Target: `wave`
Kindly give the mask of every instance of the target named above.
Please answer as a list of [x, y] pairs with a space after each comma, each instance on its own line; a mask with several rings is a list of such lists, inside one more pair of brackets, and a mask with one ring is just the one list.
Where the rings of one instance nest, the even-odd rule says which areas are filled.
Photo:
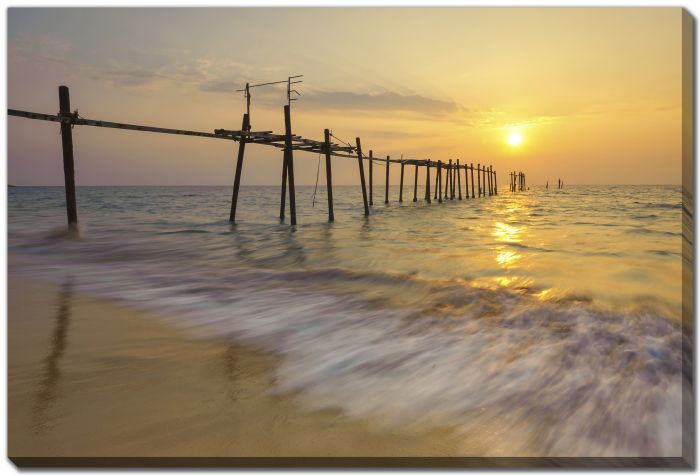
[[[579, 295], [561, 296], [544, 302], [534, 296], [499, 288], [483, 288], [466, 281], [425, 281], [410, 275], [355, 272], [336, 269], [282, 271], [257, 269], [231, 269], [224, 275], [204, 277], [193, 272], [185, 275], [164, 267], [143, 269], [127, 264], [104, 267], [85, 263], [68, 271], [78, 289], [148, 309], [200, 337], [225, 338], [250, 343], [280, 355], [274, 391], [298, 393], [307, 410], [338, 409], [350, 417], [372, 418], [379, 426], [423, 428], [448, 426], [464, 434], [478, 431], [498, 420], [507, 426], [488, 446], [496, 454], [515, 450], [545, 456], [674, 456], [681, 446], [682, 361], [690, 357], [682, 353], [683, 336], [679, 324], [646, 307], [606, 309]], [[315, 285], [330, 281], [384, 285], [396, 291], [395, 300], [382, 301]], [[40, 276], [62, 279], [67, 269], [41, 266]]]

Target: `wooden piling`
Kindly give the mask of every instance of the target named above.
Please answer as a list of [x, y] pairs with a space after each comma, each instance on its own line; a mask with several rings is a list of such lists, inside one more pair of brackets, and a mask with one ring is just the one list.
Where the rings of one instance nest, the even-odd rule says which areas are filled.
[[390, 162], [390, 156], [387, 156], [386, 161], [386, 172], [385, 177], [386, 175], [385, 184], [385, 204], [389, 204], [389, 184]]
[[358, 160], [360, 178], [363, 200], [365, 216], [369, 216], [369, 209], [367, 197], [367, 193], [364, 172], [363, 160], [362, 155], [360, 138], [356, 136], [356, 145]]
[[285, 218], [286, 205], [287, 183], [287, 175], [288, 169], [287, 164], [288, 158], [286, 148], [283, 151], [283, 156], [282, 179], [281, 188], [280, 209], [280, 213], [279, 217], [282, 222]]
[[[242, 135], [239, 144], [236, 168], [235, 173], [229, 222], [235, 223], [238, 196], [239, 192], [243, 161], [246, 142], [244, 135]], [[247, 113], [243, 115], [241, 130], [243, 132], [247, 132], [249, 128], [249, 116]], [[282, 195], [282, 199], [283, 203], [282, 208], [282, 214], [284, 209], [284, 188], [283, 188]], [[286, 167], [283, 163], [284, 175], [286, 179]], [[283, 187], [285, 182], [283, 181]]]
[[438, 197], [438, 185], [439, 175], [441, 175], [441, 169], [438, 167], [436, 170], [435, 181], [434, 190], [434, 194], [433, 199], [437, 199]]
[[329, 129], [324, 129], [324, 142], [325, 148], [327, 188], [328, 204], [328, 214], [330, 222], [334, 221], [333, 198], [332, 180], [331, 159], [331, 154], [330, 133]]
[[490, 195], [488, 187], [488, 180], [487, 167], [485, 164], [482, 168], [483, 185], [484, 189], [484, 197]]
[[471, 185], [472, 189], [471, 196], [473, 200], [475, 197], [474, 175], [474, 170], [473, 163], [471, 163], [470, 169], [471, 181]]
[[459, 159], [457, 159], [457, 166], [456, 171], [457, 177], [458, 197], [459, 200], [462, 200], [461, 179], [461, 176], [459, 171], [460, 169]]
[[438, 192], [437, 194], [438, 198], [438, 202], [441, 203], [443, 202], [442, 195], [442, 163], [439, 159], [438, 162], [437, 168], [438, 186]]
[[284, 105], [285, 127], [285, 146], [287, 169], [287, 176], [289, 191], [289, 199], [290, 211], [291, 225], [296, 225], [297, 223], [296, 217], [295, 194], [294, 174], [292, 140], [291, 121], [290, 105]]
[[445, 165], [445, 193], [444, 197], [446, 201], [447, 200], [449, 195], [450, 183], [450, 176], [451, 162], [451, 158], [449, 161], [450, 165], [446, 164]]
[[450, 200], [454, 200], [455, 196], [455, 165], [451, 163], [450, 169], [451, 167], [450, 178]]
[[467, 164], [464, 165], [465, 174], [464, 172], [465, 180], [465, 199], [469, 199], [470, 195], [469, 188], [469, 175], [468, 177], [469, 168]]
[[477, 164], [477, 171], [478, 191], [478, 196], [481, 197], [482, 195], [481, 176], [481, 171], [480, 164]]
[[369, 205], [373, 207], [373, 152], [371, 149], [369, 152]]
[[488, 186], [489, 196], [492, 196], [493, 194], [492, 181], [492, 166], [489, 165], [487, 172], [488, 172]]
[[[64, 182], [66, 201], [67, 220], [69, 229], [76, 230], [78, 225], [77, 214], [77, 205], [75, 183], [74, 161], [72, 133], [72, 123], [62, 121], [60, 128], [61, 134], [63, 158]], [[63, 117], [72, 117], [70, 106], [69, 88], [66, 86], [59, 86], [59, 114]]]
[[430, 192], [430, 167], [431, 163], [429, 159], [427, 160], [426, 169], [426, 185], [425, 198], [428, 203], [431, 203]]
[[415, 165], [414, 183], [414, 187], [413, 202], [417, 202], [417, 189], [418, 177], [419, 167], [417, 163]]
[[495, 195], [498, 195], [497, 186], [497, 174], [495, 170], [494, 170], [493, 174], [494, 178], [494, 189]]
[[402, 202], [403, 189], [404, 179], [404, 173], [405, 163], [401, 162], [400, 175], [400, 187], [399, 202]]

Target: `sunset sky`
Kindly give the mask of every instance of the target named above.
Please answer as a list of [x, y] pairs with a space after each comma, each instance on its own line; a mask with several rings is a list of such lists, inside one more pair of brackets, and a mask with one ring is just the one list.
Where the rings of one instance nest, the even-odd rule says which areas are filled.
[[[338, 8], [60, 9], [8, 9], [8, 108], [55, 114], [58, 109], [57, 86], [70, 86], [72, 106], [87, 118], [212, 132], [216, 128], [239, 129], [245, 106], [243, 94], [234, 91], [248, 83], [268, 82], [303, 73], [302, 97], [292, 105], [293, 133], [320, 140], [326, 127], [348, 142], [360, 136], [365, 150], [373, 149], [376, 155], [492, 164], [505, 186], [508, 171], [525, 170], [530, 185], [563, 180], [567, 183], [636, 183], [681, 184], [681, 8]], [[76, 126], [74, 133], [77, 185], [232, 184], [237, 146], [234, 142]], [[63, 180], [58, 124], [8, 117], [8, 183], [20, 185], [61, 185]], [[254, 144], [247, 149], [242, 184], [280, 184], [282, 151]], [[251, 118], [253, 129], [283, 132], [284, 86], [254, 89]], [[296, 183], [313, 184], [316, 176], [317, 154], [295, 153]], [[332, 162], [337, 184], [358, 184], [357, 162], [339, 157]], [[523, 137], [520, 145], [510, 145], [508, 138], [514, 134]], [[398, 183], [398, 167], [391, 183]]]

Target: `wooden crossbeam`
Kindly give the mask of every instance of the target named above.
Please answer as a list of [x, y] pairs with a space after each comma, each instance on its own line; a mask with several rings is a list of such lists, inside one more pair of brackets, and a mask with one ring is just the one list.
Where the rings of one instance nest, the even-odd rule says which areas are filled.
[[185, 130], [164, 128], [122, 123], [88, 119], [38, 113], [12, 109], [8, 109], [8, 115], [46, 121], [89, 126], [110, 128], [150, 132], [179, 135], [194, 136], [232, 140], [239, 140], [232, 137], [215, 135], [211, 133]]

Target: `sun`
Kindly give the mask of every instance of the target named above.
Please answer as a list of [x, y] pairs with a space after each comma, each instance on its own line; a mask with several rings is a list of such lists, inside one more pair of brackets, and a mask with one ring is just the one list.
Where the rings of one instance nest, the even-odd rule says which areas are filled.
[[523, 143], [523, 136], [520, 132], [514, 131], [509, 134], [507, 138], [508, 143], [513, 147], [516, 147]]

